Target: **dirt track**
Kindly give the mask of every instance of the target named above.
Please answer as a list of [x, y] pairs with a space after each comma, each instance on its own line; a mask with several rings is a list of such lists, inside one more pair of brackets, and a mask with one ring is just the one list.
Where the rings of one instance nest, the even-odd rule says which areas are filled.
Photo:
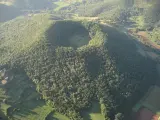
[[160, 55], [156, 52], [154, 51], [156, 51], [160, 52], [160, 46], [154, 43], [148, 39], [148, 36], [146, 32], [144, 31], [140, 31], [137, 33], [133, 32], [129, 30], [128, 33], [128, 34], [133, 36], [138, 37], [137, 40], [136, 42], [135, 40], [135, 43], [138, 47], [139, 50], [137, 51], [144, 56], [146, 56], [160, 63]]
[[147, 38], [148, 37], [147, 33], [143, 31], [139, 31], [137, 34], [140, 38], [142, 42], [147, 43], [145, 44], [149, 45], [154, 48], [160, 50], [160, 46], [155, 43], [154, 43]]

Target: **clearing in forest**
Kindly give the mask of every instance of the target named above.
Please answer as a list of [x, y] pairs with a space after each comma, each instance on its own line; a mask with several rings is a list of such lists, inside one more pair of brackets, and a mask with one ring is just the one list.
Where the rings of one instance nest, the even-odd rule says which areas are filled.
[[94, 102], [93, 101], [92, 106], [89, 110], [86, 110], [82, 112], [82, 117], [83, 115], [84, 120], [105, 120], [104, 116], [101, 114], [101, 112], [100, 108], [101, 110], [100, 106], [101, 106], [98, 102]]

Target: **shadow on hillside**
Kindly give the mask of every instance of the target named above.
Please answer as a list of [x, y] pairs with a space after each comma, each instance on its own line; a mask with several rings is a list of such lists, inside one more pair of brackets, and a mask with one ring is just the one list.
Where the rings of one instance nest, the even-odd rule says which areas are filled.
[[4, 87], [6, 91], [7, 96], [9, 96], [6, 102], [9, 106], [10, 105], [12, 106], [8, 108], [7, 111], [8, 116], [12, 116], [15, 115], [20, 117], [24, 117], [28, 115], [33, 115], [38, 114], [32, 110], [38, 107], [40, 107], [46, 104], [45, 103], [43, 100], [39, 100], [40, 95], [36, 92], [36, 90], [35, 86], [26, 74], [24, 70], [16, 68], [17, 69], [7, 70], [8, 74], [8, 78], [9, 78], [8, 82]]
[[[128, 111], [131, 111], [133, 106], [140, 100], [147, 91], [151, 85], [157, 84], [159, 85], [158, 79], [159, 79], [158, 73], [156, 67], [157, 63], [153, 60], [148, 57], [145, 57], [141, 55], [141, 54], [137, 52], [138, 50], [136, 44], [139, 44], [141, 46], [147, 47], [150, 51], [155, 51], [155, 49], [150, 48], [137, 41], [137, 43], [135, 43], [135, 42], [134, 38], [116, 30], [115, 28], [108, 27], [104, 26], [106, 27], [102, 27], [104, 32], [106, 32], [108, 35], [108, 42], [106, 45], [108, 49], [108, 53], [115, 62], [116, 67], [119, 72], [125, 74], [127, 73], [127, 80], [126, 78], [124, 82], [127, 82], [127, 84], [136, 84], [138, 85], [133, 88], [137, 90], [133, 93], [133, 97], [129, 98], [128, 99], [123, 101], [122, 105], [124, 105], [126, 104], [131, 106], [119, 106], [119, 111], [121, 111], [123, 113], [128, 113]], [[121, 85], [122, 89], [126, 89], [126, 88], [123, 84]], [[119, 102], [121, 101], [116, 101]]]
[[0, 4], [0, 22], [5, 22], [9, 20], [11, 20], [22, 14], [21, 10], [17, 8], [16, 8], [13, 6], [9, 6], [2, 4]]
[[[101, 113], [100, 105], [99, 102], [95, 101], [92, 102], [91, 107], [87, 109], [84, 109], [84, 110], [80, 110], [83, 111], [81, 112], [81, 116], [83, 116], [84, 120], [93, 120], [91, 119], [91, 115], [90, 114], [97, 114], [97, 113]], [[96, 115], [95, 115], [96, 116]], [[96, 118], [96, 117], [95, 117]]]
[[14, 6], [16, 6], [18, 8], [25, 10], [44, 10], [49, 9], [54, 10], [52, 9], [57, 7], [57, 5], [56, 5], [50, 0], [26, 0], [28, 1], [24, 0], [17, 0], [14, 2]]
[[86, 28], [82, 26], [79, 22], [69, 21], [57, 21], [55, 24], [50, 27], [46, 33], [47, 39], [49, 42], [50, 43], [54, 46], [70, 47], [77, 48], [82, 46], [88, 44], [89, 40], [90, 40], [89, 33]]
[[91, 77], [91, 79], [95, 79], [98, 75], [99, 72], [102, 65], [102, 60], [101, 56], [96, 55], [96, 53], [92, 53], [88, 55], [85, 57], [85, 60], [86, 68]]

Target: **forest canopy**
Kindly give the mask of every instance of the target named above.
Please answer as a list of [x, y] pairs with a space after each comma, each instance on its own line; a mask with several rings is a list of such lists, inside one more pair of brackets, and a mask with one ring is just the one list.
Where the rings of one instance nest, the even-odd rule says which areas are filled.
[[[26, 33], [21, 33], [20, 31], [25, 22], [21, 22], [24, 18], [20, 18], [15, 21], [11, 21], [7, 24], [3, 24], [0, 28], [3, 41], [0, 48], [2, 50], [1, 54], [2, 58], [0, 62], [2, 66], [4, 65], [8, 66], [7, 68], [22, 74], [20, 71], [23, 70], [36, 86], [36, 90], [41, 94], [48, 104], [54, 108], [54, 110], [67, 116], [72, 120], [83, 120], [82, 111], [91, 107], [92, 106], [91, 101], [96, 101], [102, 105], [101, 114], [108, 120], [118, 116], [120, 112], [127, 118], [129, 113], [135, 102], [139, 100], [141, 95], [143, 95], [150, 85], [154, 84], [157, 78], [157, 74], [154, 68], [155, 64], [152, 60], [146, 59], [137, 52], [134, 43], [127, 42], [128, 37], [125, 35], [120, 33], [115, 29], [107, 27], [103, 27], [97, 23], [82, 21], [60, 21], [54, 22], [49, 19], [51, 17], [47, 14], [41, 14], [34, 16], [32, 20], [25, 21], [29, 23], [25, 29]], [[128, 48], [127, 52], [124, 46], [125, 46], [127, 43]], [[21, 25], [21, 28], [17, 29], [15, 28]], [[126, 108], [123, 107], [124, 103], [126, 104]], [[20, 35], [15, 35], [18, 31]], [[23, 48], [19, 49], [22, 44]], [[10, 45], [16, 43], [15, 46]], [[9, 52], [12, 49], [13, 53]], [[21, 41], [26, 43], [24, 45]], [[34, 35], [32, 33], [34, 29]], [[37, 36], [34, 36], [36, 32]], [[75, 43], [74, 40], [78, 40]], [[150, 79], [154, 79], [151, 82]], [[140, 62], [143, 61], [143, 64]]]

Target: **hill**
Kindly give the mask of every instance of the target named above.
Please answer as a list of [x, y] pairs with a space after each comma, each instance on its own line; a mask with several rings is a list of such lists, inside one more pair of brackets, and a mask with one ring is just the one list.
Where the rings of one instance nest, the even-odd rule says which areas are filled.
[[19, 8], [24, 9], [32, 9], [33, 10], [38, 9], [42, 10], [43, 9], [48, 9], [46, 8], [51, 9], [53, 5], [53, 4], [51, 0], [16, 0], [13, 2], [13, 6], [14, 5]]
[[13, 19], [19, 16], [24, 15], [28, 15], [30, 13], [38, 13], [43, 12], [44, 14], [45, 10], [53, 10], [56, 6], [52, 1], [46, 0], [5, 0], [7, 1], [2, 0], [1, 2], [0, 0], [0, 22], [5, 22]]
[[[146, 90], [157, 81], [158, 75], [155, 67], [156, 63], [148, 58], [143, 57], [137, 52], [138, 50], [135, 45], [132, 38], [118, 31], [114, 28], [109, 27], [90, 22], [82, 21], [51, 21], [49, 14], [38, 14], [31, 17], [20, 17], [8, 22], [4, 23], [0, 26], [0, 35], [1, 39], [0, 44], [0, 64], [2, 72], [6, 69], [7, 77], [2, 73], [1, 82], [2, 95], [6, 97], [0, 101], [5, 102], [5, 107], [2, 106], [1, 111], [11, 119], [15, 119], [23, 116], [26, 118], [34, 120], [37, 116], [35, 115], [41, 115], [40, 120], [57, 118], [60, 113], [68, 117], [72, 120], [94, 119], [96, 112], [97, 118], [113, 119], [117, 114], [122, 113], [126, 120], [131, 112], [131, 109], [138, 100], [144, 95]], [[22, 76], [19, 78], [26, 78], [22, 79], [16, 78], [17, 74]], [[58, 112], [55, 117], [53, 112]], [[19, 92], [10, 92], [16, 90]], [[25, 100], [28, 100], [28, 106]], [[46, 113], [41, 114], [43, 110]], [[29, 108], [32, 111], [28, 111]], [[65, 116], [61, 116], [62, 119]]]
[[[95, 17], [97, 16], [101, 18], [101, 17], [105, 17], [103, 16], [108, 12], [109, 14], [112, 10], [113, 15], [114, 14], [116, 14], [120, 2], [118, 1], [120, 0], [112, 0], [114, 1], [108, 0], [98, 0], [100, 1], [94, 0], [87, 0], [89, 1], [77, 2], [73, 3], [60, 9], [58, 9], [60, 10], [56, 12], [59, 12], [62, 16], [73, 15], [71, 16], [77, 15], [83, 17], [81, 16], [90, 17]], [[113, 12], [114, 10], [114, 13]]]
[[1, 5], [2, 4], [15, 6], [17, 8], [22, 9], [26, 9], [24, 10], [29, 9], [33, 9], [31, 10], [37, 9], [41, 9], [52, 8], [52, 4], [53, 5], [51, 0], [0, 0]]

